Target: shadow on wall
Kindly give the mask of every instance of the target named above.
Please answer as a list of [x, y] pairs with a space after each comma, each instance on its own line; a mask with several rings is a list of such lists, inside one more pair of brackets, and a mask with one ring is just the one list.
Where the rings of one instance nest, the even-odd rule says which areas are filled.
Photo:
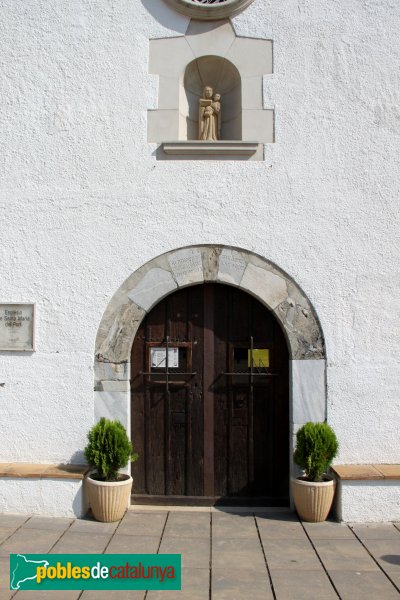
[[84, 455], [84, 450], [80, 450], [75, 452], [74, 453], [69, 460], [69, 464], [86, 465], [84, 464], [88, 464]]
[[83, 479], [82, 484], [77, 492], [74, 497], [72, 504], [72, 509], [73, 513], [77, 518], [81, 518], [87, 514], [89, 509], [89, 504], [87, 491], [85, 481]]
[[[74, 497], [72, 503], [72, 511], [76, 518], [81, 518], [88, 514], [89, 506], [88, 496], [86, 488], [85, 479], [83, 479], [82, 484], [79, 488]], [[84, 465], [88, 463], [84, 455], [84, 450], [79, 450], [74, 453], [70, 458], [69, 463], [71, 464]]]
[[165, 28], [175, 31], [180, 34], [184, 34], [186, 32], [190, 19], [176, 12], [162, 0], [157, 1], [153, 0], [141, 0], [142, 4], [149, 14]]

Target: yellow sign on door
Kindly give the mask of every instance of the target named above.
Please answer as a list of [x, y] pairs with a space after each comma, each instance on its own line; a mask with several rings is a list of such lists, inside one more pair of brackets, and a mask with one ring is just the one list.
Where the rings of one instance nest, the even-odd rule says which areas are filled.
[[270, 366], [269, 349], [253, 349], [253, 356], [251, 357], [251, 351], [252, 350], [248, 350], [248, 367], [252, 366], [251, 365], [251, 359], [253, 357], [253, 367], [266, 368]]

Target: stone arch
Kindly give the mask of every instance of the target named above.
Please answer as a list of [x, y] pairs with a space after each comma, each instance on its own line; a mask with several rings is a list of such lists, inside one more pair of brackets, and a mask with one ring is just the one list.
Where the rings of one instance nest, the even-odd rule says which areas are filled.
[[169, 251], [149, 261], [130, 276], [116, 292], [106, 308], [97, 333], [95, 356], [95, 390], [94, 411], [96, 420], [103, 416], [120, 419], [130, 432], [130, 350], [139, 325], [147, 313], [163, 298], [179, 288], [206, 282], [218, 282], [235, 286], [253, 295], [273, 313], [283, 329], [288, 345], [290, 360], [290, 428], [293, 440], [298, 427], [308, 421], [321, 421], [326, 419], [326, 367], [324, 338], [318, 317], [307, 296], [291, 277], [265, 258], [246, 250], [220, 245], [196, 245]]

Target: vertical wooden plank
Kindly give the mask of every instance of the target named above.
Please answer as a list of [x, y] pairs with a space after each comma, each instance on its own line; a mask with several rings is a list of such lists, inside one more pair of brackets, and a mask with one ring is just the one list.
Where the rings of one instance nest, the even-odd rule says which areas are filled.
[[227, 387], [229, 380], [227, 376], [222, 374], [229, 371], [228, 317], [229, 316], [228, 305], [229, 288], [223, 285], [216, 285], [214, 289], [214, 345], [215, 349], [214, 356], [214, 370], [215, 378], [213, 386], [214, 400], [214, 490], [215, 496], [223, 496], [227, 495], [228, 455], [228, 404]]
[[147, 417], [146, 438], [146, 443], [148, 459], [147, 464], [148, 468], [147, 473], [147, 493], [152, 495], [165, 494], [164, 456], [165, 452], [163, 431], [165, 415], [165, 397], [161, 386], [149, 384], [146, 388], [146, 413]]
[[[234, 377], [229, 376], [226, 378], [227, 412], [226, 424], [227, 446], [227, 463], [226, 490], [225, 494], [229, 495], [234, 488], [235, 490], [234, 473], [235, 466], [234, 463], [234, 441], [233, 422], [234, 400]], [[233, 303], [234, 305], [234, 290], [227, 287], [226, 291], [228, 299], [227, 301], [228, 319], [227, 340], [229, 348], [229, 368], [226, 370], [231, 373], [235, 372], [234, 363], [235, 329]]]
[[[169, 432], [168, 441], [168, 495], [185, 495], [186, 487], [186, 463], [187, 459], [186, 452], [187, 421], [186, 408], [187, 388], [183, 385], [170, 383], [168, 395], [167, 393], [168, 413], [166, 428]], [[186, 341], [187, 331], [187, 300], [189, 288], [177, 291], [167, 298], [167, 333], [170, 347], [174, 347], [174, 342]], [[169, 379], [174, 380], [172, 373]]]
[[192, 495], [191, 491], [192, 489], [192, 476], [193, 468], [192, 464], [193, 460], [192, 451], [193, 446], [192, 433], [192, 409], [193, 399], [192, 386], [190, 382], [189, 386], [185, 386], [186, 400], [185, 425], [186, 436], [185, 439], [185, 484], [184, 495]]
[[[159, 384], [155, 384], [153, 380], [145, 377], [146, 435], [146, 471], [147, 493], [151, 495], [165, 494], [167, 474], [165, 467], [166, 443], [165, 414], [166, 412], [165, 403], [165, 396], [163, 388]], [[166, 303], [164, 299], [151, 311], [147, 317], [146, 337], [147, 341], [161, 344], [164, 340], [166, 334], [165, 330], [166, 316]], [[150, 350], [146, 347], [146, 353]]]
[[278, 482], [277, 489], [281, 496], [289, 497], [289, 391], [289, 356], [288, 349], [284, 335], [278, 322], [274, 318], [275, 338], [274, 336], [275, 350], [275, 361], [272, 366], [280, 375], [274, 379], [275, 392], [277, 401], [275, 417], [280, 434], [276, 444], [275, 478]]
[[163, 300], [153, 308], [146, 318], [146, 340], [149, 342], [157, 342], [161, 343], [165, 337], [166, 308], [166, 302]]
[[204, 337], [203, 370], [204, 392], [204, 494], [207, 496], [214, 496], [214, 397], [212, 387], [214, 379], [214, 293], [213, 284], [204, 284]]
[[249, 390], [248, 407], [248, 469], [249, 489], [251, 489], [254, 483], [254, 400], [255, 386], [257, 383], [254, 379], [254, 368], [253, 357], [254, 343], [253, 318], [254, 306], [257, 302], [252, 299], [250, 305], [249, 325], [250, 327], [250, 338], [251, 342], [250, 344], [251, 354], [250, 358], [251, 370], [250, 386]]
[[[165, 494], [168, 495], [172, 494], [171, 467], [172, 460], [171, 453], [171, 414], [170, 389], [168, 383], [168, 373], [165, 377], [164, 400], [164, 443], [165, 447], [164, 454], [165, 482]], [[163, 341], [166, 347], [166, 366], [168, 362], [168, 353], [170, 330], [170, 315], [168, 298], [165, 301], [166, 310], [165, 317], [165, 332]]]
[[143, 322], [139, 328], [132, 347], [131, 354], [131, 437], [135, 450], [139, 455], [139, 460], [131, 464], [132, 475], [134, 479], [134, 490], [138, 493], [145, 493], [146, 487], [145, 478], [146, 474], [145, 431], [146, 424], [145, 415], [144, 382], [143, 377], [139, 372], [144, 370], [145, 364], [144, 358], [145, 338], [145, 325]]
[[169, 453], [169, 478], [168, 495], [185, 495], [185, 477], [186, 445], [186, 416], [185, 397], [186, 391], [184, 387], [178, 387], [171, 385], [170, 390], [169, 440], [170, 440]]
[[[230, 402], [231, 406], [230, 415], [229, 440], [229, 482], [228, 493], [234, 495], [249, 495], [249, 402], [250, 389], [248, 377], [230, 377], [231, 388], [230, 393]], [[233, 372], [234, 368], [234, 347], [250, 348], [251, 298], [248, 294], [233, 288], [230, 292], [231, 299], [230, 308], [230, 329], [229, 334], [232, 347], [231, 356]]]
[[258, 347], [259, 342], [272, 342], [274, 337], [274, 318], [268, 310], [260, 302], [255, 299], [252, 299], [252, 323], [251, 327], [254, 340], [254, 348]]
[[191, 474], [188, 494], [194, 496], [200, 496], [204, 495], [204, 421], [203, 390], [204, 316], [203, 312], [204, 304], [204, 296], [203, 285], [190, 288], [188, 312], [188, 340], [192, 342], [192, 365], [193, 371], [197, 373], [190, 381], [190, 390], [191, 396], [189, 424], [191, 434], [190, 439], [190, 450], [188, 450], [188, 458]]
[[273, 397], [271, 393], [272, 385], [272, 379], [267, 383], [260, 383], [255, 387], [254, 402], [254, 471], [253, 494], [256, 496], [271, 496], [275, 493], [272, 478], [273, 462], [277, 460], [276, 453], [274, 449], [274, 438], [278, 435], [273, 431], [276, 426], [272, 419], [273, 413]]
[[252, 297], [241, 290], [234, 288], [228, 288], [228, 291], [231, 298], [231, 304], [230, 308], [231, 312], [231, 324], [230, 339], [233, 343], [235, 341], [242, 342], [248, 342], [250, 337], [250, 304]]
[[174, 341], [187, 341], [187, 317], [188, 319], [187, 311], [188, 295], [190, 294], [191, 288], [186, 288], [176, 292], [167, 298], [168, 306], [168, 317], [170, 321], [170, 328], [169, 332], [171, 343], [172, 345]]
[[[185, 396], [185, 477], [184, 495], [191, 495], [192, 483], [192, 429], [191, 425], [192, 417], [192, 388], [193, 382], [190, 377], [185, 384], [184, 390]], [[190, 301], [191, 295], [187, 289], [185, 300], [185, 328], [183, 341], [191, 342], [191, 328], [189, 324], [190, 306]], [[193, 368], [187, 364], [187, 371], [193, 371]]]

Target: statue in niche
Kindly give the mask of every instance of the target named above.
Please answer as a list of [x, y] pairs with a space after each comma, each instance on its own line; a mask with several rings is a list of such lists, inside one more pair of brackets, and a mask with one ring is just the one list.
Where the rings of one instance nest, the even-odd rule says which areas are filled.
[[203, 98], [200, 98], [199, 103], [199, 140], [208, 141], [216, 141], [221, 139], [221, 102], [220, 104], [221, 95], [213, 92], [213, 88], [209, 86], [205, 86], [203, 93]]

